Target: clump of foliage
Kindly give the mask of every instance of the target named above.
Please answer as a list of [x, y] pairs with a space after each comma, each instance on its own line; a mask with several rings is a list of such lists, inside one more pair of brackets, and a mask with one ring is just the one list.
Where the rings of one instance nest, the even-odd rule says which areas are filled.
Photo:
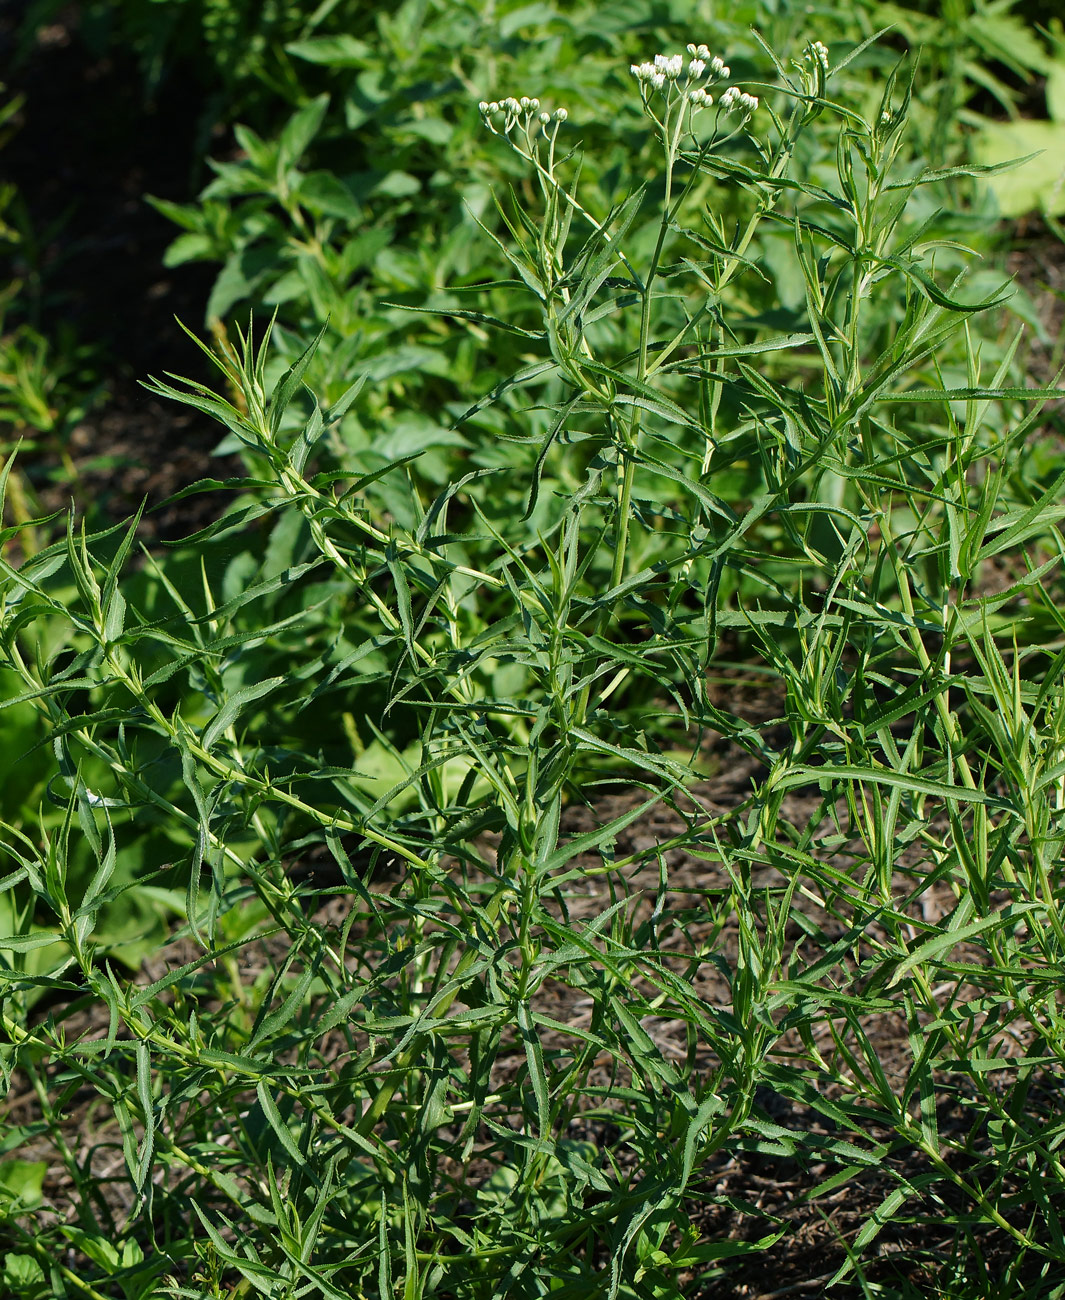
[[[810, 1202], [879, 1177], [882, 1196], [840, 1252], [832, 1282], [901, 1295], [1054, 1294], [1063, 1277], [1061, 1106], [1046, 1080], [1062, 1067], [1063, 687], [1060, 468], [1045, 476], [1031, 437], [1056, 391], [1017, 378], [1017, 335], [980, 348], [972, 321], [1003, 306], [1009, 286], [982, 281], [931, 195], [972, 169], [915, 167], [906, 142], [913, 82], [891, 67], [872, 103], [844, 92], [868, 45], [843, 54], [811, 41], [787, 61], [760, 44], [742, 74], [697, 44], [622, 68], [641, 131], [620, 120], [646, 179], [615, 195], [580, 148], [582, 110], [541, 96], [487, 98], [469, 111], [518, 171], [499, 203], [492, 283], [443, 285], [393, 309], [458, 323], [480, 400], [436, 422], [371, 370], [318, 401], [306, 389], [324, 341], [319, 332], [275, 380], [269, 338], [242, 333], [222, 352], [223, 392], [170, 379], [153, 390], [216, 418], [245, 457], [240, 502], [171, 555], [130, 569], [136, 527], [69, 534], [16, 568], [0, 560], [0, 629], [11, 717], [32, 714], [56, 762], [39, 804], [5, 826], [7, 935], [0, 944], [5, 1077], [31, 1081], [36, 1109], [6, 1140], [5, 1283], [15, 1295], [36, 1296], [698, 1296], [786, 1237], [789, 1224], [703, 1175], [724, 1157], [792, 1162]], [[736, 649], [755, 657], [780, 698], [778, 716], [751, 722], [710, 690]], [[709, 737], [725, 762], [753, 759], [751, 786], [726, 807], [703, 801]], [[875, 1258], [884, 1234], [935, 1222], [937, 1245]], [[42, 1213], [44, 1168], [61, 1168], [70, 1214]], [[670, 838], [618, 849], [655, 809], [669, 813]], [[292, 158], [323, 112], [312, 104], [287, 135]], [[174, 963], [153, 960], [161, 920], [172, 921]], [[74, 1145], [68, 1118], [86, 1094], [96, 1101]], [[679, 852], [704, 873], [696, 886], [673, 878]], [[719, 1210], [737, 1218], [728, 1236], [704, 1229]], [[873, 1025], [896, 1027], [890, 1068]], [[619, 789], [627, 806], [597, 815]]]
[[[307, 378], [326, 403], [338, 399], [355, 371], [368, 374], [373, 396], [345, 426], [344, 439], [380, 440], [399, 412], [466, 409], [480, 392], [470, 363], [488, 364], [475, 328], [460, 330], [397, 310], [493, 275], [477, 221], [499, 233], [490, 193], [501, 172], [521, 176], [508, 152], [485, 150], [474, 103], [508, 83], [585, 106], [585, 191], [607, 206], [653, 163], [636, 107], [617, 95], [624, 70], [641, 48], [664, 47], [690, 28], [728, 50], [738, 76], [760, 76], [754, 26], [787, 61], [800, 49], [811, 14], [806, 4], [745, 0], [709, 14], [692, 0], [657, 7], [616, 0], [607, 4], [409, 0], [392, 7], [337, 0], [315, 5], [235, 0], [82, 0], [75, 5], [33, 0], [19, 24], [22, 54], [56, 20], [93, 60], [117, 55], [140, 65], [146, 106], [156, 103], [169, 82], [187, 88], [187, 112], [200, 120], [195, 147], [183, 164], [200, 185], [208, 151], [216, 174], [194, 203], [172, 192], [156, 206], [181, 229], [166, 258], [173, 269], [203, 261], [220, 267], [205, 313], [207, 327], [226, 340], [248, 311], [278, 315], [268, 373], [272, 383], [300, 353], [307, 338], [327, 326]], [[906, 44], [923, 52], [908, 130], [913, 151], [944, 167], [976, 151], [985, 163], [1045, 149], [1023, 176], [995, 192], [1011, 213], [1039, 206], [1054, 212], [1059, 197], [1051, 122], [987, 122], [987, 115], [1016, 117], [1037, 78], [1055, 79], [1055, 42], [1029, 24], [1053, 16], [970, 0], [946, 6], [862, 0], [815, 14], [823, 39], [847, 45], [890, 27], [890, 34], [840, 75], [859, 104]], [[74, 339], [30, 319], [33, 335], [11, 335], [0, 391], [11, 385], [16, 437], [31, 438], [71, 475], [65, 435], [100, 391], [103, 359]], [[993, 203], [985, 190], [982, 211], [959, 236], [984, 252], [993, 241]], [[754, 243], [750, 256], [783, 270], [789, 255], [777, 234]], [[460, 412], [447, 410], [449, 420], [422, 423], [419, 436], [432, 448]], [[494, 379], [511, 374], [520, 349], [504, 340]], [[42, 438], [36, 418], [43, 409], [53, 426]]]

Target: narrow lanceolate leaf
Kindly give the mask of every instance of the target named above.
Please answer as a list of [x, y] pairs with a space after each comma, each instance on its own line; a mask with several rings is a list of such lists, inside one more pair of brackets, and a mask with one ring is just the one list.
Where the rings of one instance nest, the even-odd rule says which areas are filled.
[[982, 790], [954, 785], [908, 773], [898, 773], [888, 768], [861, 767], [854, 765], [827, 765], [820, 767], [800, 765], [790, 768], [776, 781], [777, 789], [788, 789], [828, 781], [858, 781], [899, 788], [917, 795], [931, 795], [950, 801], [983, 805], [1008, 812], [1014, 812], [1013, 806], [1007, 800], [989, 795]]
[[265, 696], [285, 682], [285, 677], [272, 677], [260, 682], [250, 684], [241, 688], [228, 697], [202, 732], [201, 743], [204, 749], [210, 750], [224, 731], [233, 723], [247, 705]]
[[519, 337], [542, 340], [546, 337], [543, 330], [536, 331], [523, 328], [499, 318], [475, 311], [444, 306], [435, 307], [414, 306], [384, 301], [381, 305], [388, 308], [415, 313], [465, 320], [472, 323], [484, 325]]
[[142, 1193], [151, 1169], [155, 1143], [155, 1112], [151, 1089], [151, 1074], [149, 1048], [146, 1043], [142, 1042], [137, 1045], [136, 1055], [137, 1067], [136, 1087], [138, 1100], [142, 1113], [144, 1128], [134, 1180], [138, 1193]]
[[980, 400], [1025, 401], [1047, 401], [1065, 397], [1065, 389], [1056, 388], [1026, 387], [985, 388], [977, 387], [960, 387], [951, 389], [921, 389], [903, 390], [877, 395], [875, 400], [878, 404], [914, 402], [943, 402]]
[[1032, 537], [1048, 531], [1065, 513], [1061, 505], [1061, 497], [1065, 489], [1065, 473], [1061, 473], [1030, 506], [1009, 513], [990, 522], [987, 531], [994, 534], [993, 540], [985, 542], [980, 548], [976, 558], [983, 560], [1016, 546], [1022, 545]]
[[699, 1140], [716, 1115], [722, 1114], [726, 1106], [720, 1097], [712, 1095], [704, 1099], [690, 1119], [687, 1126], [682, 1150], [680, 1188], [685, 1187], [694, 1168]]
[[61, 934], [57, 931], [45, 931], [40, 933], [24, 935], [9, 935], [0, 937], [0, 953], [5, 952], [26, 953], [53, 944], [63, 942]]
[[915, 1189], [907, 1185], [895, 1189], [876, 1207], [862, 1226], [846, 1259], [831, 1279], [829, 1286], [835, 1285], [851, 1272], [859, 1252], [869, 1245], [894, 1216], [910, 1196], [915, 1194]]
[[[209, 951], [170, 971], [154, 983], [138, 989], [132, 994], [129, 1005], [133, 1011], [150, 1001], [161, 993], [177, 984], [194, 972], [245, 946], [250, 941], [246, 938], [240, 938], [220, 948]], [[257, 933], [260, 940], [278, 933], [278, 927], [274, 927]]]
[[1043, 903], [1014, 903], [993, 913], [953, 930], [949, 929], [939, 931], [913, 949], [908, 954], [895, 968], [888, 983], [889, 988], [895, 986], [912, 970], [939, 957], [943, 953], [988, 930], [1008, 928], [1015, 919], [1033, 911], [1046, 911]]
[[284, 375], [276, 388], [268, 409], [268, 417], [271, 436], [276, 437], [285, 413], [301, 383], [308, 367], [328, 328], [324, 326]]
[[476, 402], [457, 419], [453, 427], [456, 429], [481, 411], [493, 405], [499, 398], [512, 389], [521, 387], [558, 370], [558, 364], [552, 359], [533, 363], [516, 372], [498, 384], [487, 394]]
[[256, 1027], [246, 1046], [246, 1050], [252, 1051], [261, 1043], [278, 1034], [287, 1026], [303, 1005], [308, 990], [316, 975], [314, 967], [308, 966], [279, 1007], [263, 1017]]
[[542, 1045], [527, 1002], [521, 1001], [517, 1009], [517, 1023], [524, 1045], [530, 1080], [536, 1102], [538, 1135], [542, 1140], [546, 1140], [551, 1130], [549, 1091], [544, 1062]]
[[274, 1100], [268, 1081], [261, 1077], [256, 1086], [256, 1091], [259, 1102], [267, 1121], [285, 1151], [297, 1166], [303, 1166], [304, 1158], [297, 1145]]
[[673, 365], [689, 365], [695, 362], [711, 362], [719, 358], [749, 356], [804, 347], [814, 341], [814, 334], [807, 332], [796, 332], [786, 335], [774, 336], [757, 342], [727, 346], [719, 346], [707, 351], [695, 353]]
[[617, 834], [642, 816], [661, 801], [661, 795], [655, 794], [651, 798], [620, 815], [597, 829], [574, 837], [559, 848], [544, 861], [541, 870], [545, 875], [564, 865], [574, 857], [587, 851], [597, 849], [611, 841]]
[[985, 299], [976, 303], [967, 303], [952, 298], [940, 288], [918, 262], [891, 256], [883, 258], [884, 264], [893, 267], [901, 272], [918, 286], [919, 290], [938, 306], [954, 312], [971, 314], [986, 311], [1007, 301], [1011, 295], [1007, 293]]

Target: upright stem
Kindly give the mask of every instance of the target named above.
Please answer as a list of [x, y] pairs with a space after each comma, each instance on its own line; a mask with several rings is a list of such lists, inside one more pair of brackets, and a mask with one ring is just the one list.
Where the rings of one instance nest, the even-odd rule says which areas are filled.
[[[682, 100], [672, 138], [666, 135], [666, 165], [662, 215], [657, 240], [643, 285], [637, 377], [641, 384], [645, 381], [648, 371], [648, 356], [653, 288], [661, 260], [667, 232], [672, 219], [673, 173], [685, 116], [684, 104]], [[624, 576], [632, 492], [636, 465], [634, 456], [624, 455], [618, 501], [618, 527], [611, 577], [611, 588], [618, 586]], [[639, 411], [635, 407], [628, 428], [622, 432], [623, 450], [631, 452], [635, 449], [639, 435]]]

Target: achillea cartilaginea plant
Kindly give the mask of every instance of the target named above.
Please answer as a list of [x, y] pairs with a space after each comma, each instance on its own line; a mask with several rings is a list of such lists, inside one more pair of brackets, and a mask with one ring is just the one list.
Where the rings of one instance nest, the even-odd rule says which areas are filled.
[[[941, 180], [904, 153], [910, 82], [890, 73], [874, 111], [828, 95], [849, 62], [812, 41], [789, 67], [766, 49], [767, 79], [734, 85], [723, 59], [697, 44], [633, 66], [640, 107], [661, 145], [659, 171], [614, 203], [581, 189], [579, 158], [557, 146], [581, 121], [532, 97], [482, 101], [479, 114], [536, 178], [498, 199], [510, 237], [494, 245], [512, 269], [502, 315], [435, 298], [415, 309], [518, 341], [515, 370], [455, 416], [445, 482], [429, 493], [401, 441], [370, 463], [319, 467], [319, 452], [373, 394], [366, 373], [332, 406], [300, 409], [317, 339], [272, 383], [268, 343], [243, 335], [222, 361], [228, 395], [156, 380], [151, 390], [214, 417], [240, 442], [251, 468], [239, 504], [174, 559], [119, 583], [133, 537], [71, 537], [0, 578], [0, 645], [56, 752], [57, 823], [5, 830], [15, 908], [2, 991], [9, 1064], [33, 1078], [41, 1116], [32, 1125], [76, 1190], [79, 1220], [32, 1233], [18, 1212], [5, 1230], [39, 1285], [79, 1290], [62, 1245], [73, 1242], [95, 1293], [416, 1296], [694, 1297], [782, 1239], [784, 1210], [754, 1233], [752, 1199], [736, 1182], [749, 1159], [794, 1161], [808, 1199], [846, 1184], [863, 1209], [834, 1277], [897, 1265], [872, 1258], [878, 1233], [906, 1244], [934, 1199], [937, 1247], [951, 1233], [956, 1295], [988, 1294], [990, 1248], [1010, 1252], [1009, 1277], [1061, 1274], [1061, 1109], [1037, 1079], [1063, 1062], [1060, 748], [1031, 738], [1058, 725], [1065, 656], [1025, 630], [1064, 632], [1055, 596], [1060, 482], [1034, 493], [1019, 468], [1047, 390], [1016, 383], [1012, 342], [987, 376], [971, 321], [1004, 297], [965, 297], [965, 251], [942, 234], [922, 192]], [[183, 913], [182, 960], [139, 981], [98, 959], [113, 905], [147, 884], [143, 836], [165, 840], [167, 903]], [[120, 1214], [68, 1139], [64, 1112], [84, 1088], [107, 1101], [125, 1168]], [[745, 717], [715, 690], [725, 637], [772, 685], [763, 716]], [[330, 855], [328, 886], [288, 865], [313, 849]], [[985, 596], [981, 566], [1009, 556], [1012, 584]], [[72, 1009], [98, 1015], [80, 1040]]]

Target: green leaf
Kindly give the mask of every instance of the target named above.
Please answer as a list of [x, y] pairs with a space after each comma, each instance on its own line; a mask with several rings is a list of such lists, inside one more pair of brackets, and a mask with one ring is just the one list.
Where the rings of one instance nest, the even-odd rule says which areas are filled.
[[151, 1088], [151, 1078], [150, 1057], [147, 1043], [142, 1042], [137, 1045], [136, 1053], [137, 1069], [136, 1089], [144, 1125], [144, 1131], [140, 1146], [138, 1162], [134, 1175], [134, 1182], [139, 1194], [143, 1194], [144, 1188], [150, 1174], [155, 1144], [155, 1111]]
[[888, 982], [887, 988], [895, 987], [913, 968], [925, 965], [945, 952], [990, 929], [1006, 930], [1019, 917], [1033, 911], [1046, 911], [1042, 903], [1013, 903], [989, 915], [955, 929], [949, 927], [936, 933], [915, 948], [908, 951], [907, 955], [894, 969]]
[[1013, 218], [1035, 211], [1058, 215], [1065, 213], [1065, 121], [1048, 122], [1022, 119], [1009, 122], [984, 121], [975, 137], [974, 148], [979, 161], [987, 165], [1016, 163], [1007, 170], [989, 177], [987, 183], [997, 199], [1002, 217]]
[[275, 389], [269, 404], [267, 413], [271, 436], [276, 437], [284, 415], [292, 399], [303, 380], [304, 375], [326, 332], [327, 326], [323, 327], [284, 374]]
[[369, 63], [375, 56], [367, 44], [346, 33], [333, 36], [320, 36], [285, 44], [285, 50], [294, 57], [311, 63], [337, 68], [360, 67]]
[[279, 170], [283, 170], [296, 164], [301, 158], [320, 130], [329, 106], [329, 94], [321, 94], [300, 109], [291, 117], [281, 133], [279, 144]]
[[31, 1209], [40, 1205], [43, 1199], [43, 1182], [48, 1170], [48, 1162], [15, 1159], [0, 1161], [0, 1197], [17, 1201], [24, 1209]]
[[267, 1080], [260, 1078], [255, 1088], [260, 1105], [269, 1124], [284, 1149], [298, 1167], [304, 1166], [304, 1158], [297, 1145], [275, 1102]]
[[287, 678], [278, 676], [244, 686], [230, 695], [226, 699], [203, 729], [201, 736], [201, 743], [204, 749], [210, 750], [224, 731], [232, 724], [247, 705], [270, 693], [286, 682]]
[[790, 766], [776, 781], [777, 788], [790, 789], [814, 784], [856, 781], [897, 788], [915, 795], [931, 795], [947, 801], [982, 805], [1006, 812], [1015, 812], [1009, 801], [988, 794], [980, 790], [951, 784], [905, 772], [899, 773], [890, 769], [843, 764], [818, 767], [802, 765]]
[[524, 1044], [530, 1079], [536, 1103], [538, 1136], [545, 1141], [551, 1132], [551, 1114], [549, 1090], [544, 1064], [542, 1045], [527, 1002], [523, 1001], [518, 1004], [516, 1016], [518, 1028]]
[[44, 1271], [33, 1256], [14, 1252], [6, 1252], [3, 1258], [3, 1265], [0, 1276], [8, 1288], [10, 1296], [25, 1296], [35, 1292], [45, 1281]]

